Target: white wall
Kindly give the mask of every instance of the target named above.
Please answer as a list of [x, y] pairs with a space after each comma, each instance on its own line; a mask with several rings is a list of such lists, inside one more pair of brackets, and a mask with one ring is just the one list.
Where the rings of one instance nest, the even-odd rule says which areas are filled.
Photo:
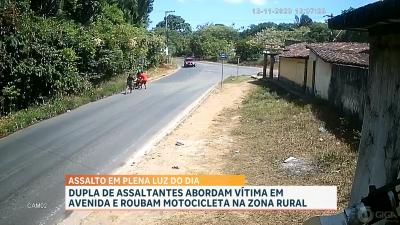
[[305, 59], [289, 58], [280, 57], [280, 77], [282, 77], [295, 83], [300, 86], [304, 86], [304, 79], [305, 63]]
[[331, 64], [325, 62], [319, 57], [312, 52], [310, 52], [310, 55], [308, 65], [307, 86], [307, 87], [310, 91], [312, 87], [313, 61], [315, 60], [316, 61], [315, 82], [315, 95], [323, 99], [328, 99], [328, 95], [330, 82], [331, 78], [332, 68]]
[[316, 55], [311, 52], [310, 51], [309, 58], [307, 66], [307, 81], [306, 86], [307, 84], [307, 89], [311, 94], [312, 90], [312, 83], [313, 67], [313, 61], [316, 60]]

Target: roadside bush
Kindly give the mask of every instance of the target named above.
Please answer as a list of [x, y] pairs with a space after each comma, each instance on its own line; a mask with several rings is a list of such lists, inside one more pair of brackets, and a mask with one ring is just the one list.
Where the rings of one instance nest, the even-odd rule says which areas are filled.
[[76, 65], [78, 58], [73, 48], [73, 43], [70, 39], [75, 37], [64, 31], [74, 29], [73, 25], [67, 23], [49, 19], [45, 19], [27, 14], [19, 15], [21, 14], [13, 12], [12, 19], [13, 23], [7, 23], [8, 18], [4, 18], [11, 12], [8, 10], [17, 10], [14, 8], [6, 8], [4, 15], [2, 12], [1, 26], [6, 28], [9, 32], [4, 34], [1, 38], [1, 45], [7, 59], [2, 62], [1, 72], [4, 76], [0, 86], [2, 90], [3, 103], [2, 112], [5, 113], [24, 108], [30, 105], [42, 103], [57, 94], [74, 94], [87, 89], [88, 84], [79, 74]]
[[156, 35], [152, 33], [153, 34], [150, 34], [148, 41], [148, 45], [147, 60], [148, 60], [147, 64], [150, 66], [155, 66], [165, 61], [166, 60], [165, 56], [162, 52], [165, 48], [165, 38], [161, 36]]
[[142, 28], [132, 26], [125, 21], [123, 12], [115, 5], [110, 5], [103, 3], [102, 7], [90, 19], [91, 23], [85, 26], [78, 24], [62, 15], [50, 18], [36, 16], [33, 12], [26, 8], [26, 4], [20, 4], [14, 3], [0, 9], [0, 115], [4, 115], [30, 106], [42, 104], [58, 96], [71, 95], [90, 92], [94, 85], [97, 85], [127, 71], [136, 68], [143, 59], [152, 65], [158, 65], [162, 60], [163, 54], [162, 50], [164, 39]]
[[262, 56], [262, 53], [264, 49], [264, 46], [261, 44], [257, 43], [254, 41], [250, 39], [242, 39], [236, 43], [236, 53], [240, 55], [241, 59], [245, 61], [250, 60], [256, 60]]

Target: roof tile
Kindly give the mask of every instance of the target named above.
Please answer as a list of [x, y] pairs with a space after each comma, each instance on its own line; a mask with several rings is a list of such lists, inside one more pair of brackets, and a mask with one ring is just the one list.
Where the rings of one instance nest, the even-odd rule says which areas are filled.
[[303, 42], [304, 43], [298, 43], [287, 46], [279, 56], [281, 57], [288, 58], [308, 58], [309, 56], [309, 49], [306, 48], [307, 43]]
[[310, 50], [320, 57], [325, 61], [330, 63], [334, 63], [367, 67], [369, 66], [369, 45], [366, 43], [337, 42], [336, 42], [332, 42], [328, 43], [324, 43], [312, 44], [306, 45]]

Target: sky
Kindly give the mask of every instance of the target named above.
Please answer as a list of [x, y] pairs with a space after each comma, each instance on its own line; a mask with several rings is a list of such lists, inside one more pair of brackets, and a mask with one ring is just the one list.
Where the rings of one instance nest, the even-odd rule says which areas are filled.
[[194, 29], [199, 25], [203, 25], [209, 23], [231, 25], [239, 29], [243, 27], [245, 28], [252, 24], [256, 24], [269, 21], [277, 23], [285, 23], [294, 22], [295, 15], [301, 15], [301, 12], [310, 16], [313, 20], [322, 22], [326, 19], [325, 15], [339, 15], [341, 11], [350, 7], [356, 8], [377, 1], [375, 0], [154, 0], [153, 11], [150, 15], [151, 24], [150, 28], [155, 27], [157, 23], [163, 20], [166, 10], [174, 10], [174, 14], [183, 17], [187, 22], [191, 24]]

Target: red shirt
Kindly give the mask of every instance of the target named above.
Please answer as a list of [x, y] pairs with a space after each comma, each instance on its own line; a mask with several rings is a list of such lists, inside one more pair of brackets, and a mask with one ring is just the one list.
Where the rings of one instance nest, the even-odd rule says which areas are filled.
[[142, 74], [141, 72], [139, 79], [140, 77], [140, 80], [144, 81], [148, 81], [147, 74], [143, 72]]

